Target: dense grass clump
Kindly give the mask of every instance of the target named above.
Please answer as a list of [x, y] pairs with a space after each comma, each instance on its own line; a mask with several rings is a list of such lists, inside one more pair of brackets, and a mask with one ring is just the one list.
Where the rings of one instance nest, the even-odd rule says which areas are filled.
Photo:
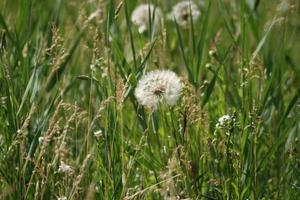
[[[69, 199], [217, 199], [300, 199], [300, 53], [300, 2], [296, 0], [191, 0], [192, 4], [186, 3], [178, 4], [178, 0], [144, 0], [91, 0], [87, 1], [73, 0], [0, 0], [0, 199]], [[134, 9], [142, 4], [142, 9], [133, 16]]]

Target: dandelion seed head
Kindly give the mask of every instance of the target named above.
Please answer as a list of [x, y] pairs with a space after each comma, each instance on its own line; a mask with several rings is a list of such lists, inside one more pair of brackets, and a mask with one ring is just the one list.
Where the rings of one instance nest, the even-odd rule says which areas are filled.
[[182, 1], [178, 3], [173, 7], [172, 12], [173, 17], [180, 26], [184, 28], [187, 28], [191, 22], [191, 18], [190, 20], [191, 16], [194, 23], [196, 21], [199, 19], [201, 13], [196, 4], [190, 1]]
[[153, 109], [157, 108], [158, 103], [164, 102], [171, 106], [175, 105], [180, 96], [181, 92], [182, 86], [181, 82], [178, 76], [173, 72], [169, 70], [157, 70], [150, 72], [145, 75], [140, 79], [138, 83], [135, 91], [135, 95], [137, 99], [140, 104]]
[[[162, 19], [162, 15], [160, 9], [151, 4], [143, 4], [136, 7], [131, 16], [131, 20], [138, 28], [139, 33], [143, 33], [144, 32], [148, 29], [150, 20], [150, 16], [151, 18], [151, 23], [153, 20], [153, 30], [157, 30], [159, 28], [161, 19]], [[150, 14], [149, 12], [150, 10]], [[153, 13], [154, 11], [154, 15]]]

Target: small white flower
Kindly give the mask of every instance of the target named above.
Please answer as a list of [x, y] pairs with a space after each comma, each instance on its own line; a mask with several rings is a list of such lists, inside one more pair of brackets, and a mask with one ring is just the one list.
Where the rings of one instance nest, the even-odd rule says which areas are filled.
[[91, 64], [90, 67], [90, 68], [92, 71], [96, 71], [96, 67], [97, 68], [95, 64]]
[[[155, 31], [159, 28], [162, 17], [162, 15], [160, 9], [151, 4], [143, 4], [136, 7], [131, 16], [131, 20], [138, 28], [139, 33], [143, 33], [144, 32], [148, 29], [150, 20], [150, 18], [153, 25], [153, 30]], [[150, 10], [150, 14], [149, 12]]]
[[44, 140], [44, 136], [43, 138], [42, 136], [38, 138], [39, 143], [42, 144]]
[[94, 136], [98, 138], [102, 136], [102, 130], [101, 129], [99, 130], [94, 132]]
[[140, 104], [150, 108], [156, 109], [159, 102], [166, 102], [169, 106], [175, 105], [180, 96], [181, 92], [182, 86], [181, 82], [178, 76], [173, 72], [169, 70], [156, 70], [151, 72], [150, 72], [143, 76], [139, 81], [135, 90], [135, 95], [137, 99]]
[[67, 197], [63, 196], [64, 197], [58, 197], [57, 200], [67, 200]]
[[178, 24], [179, 25], [184, 28], [186, 28], [190, 25], [191, 21], [191, 16], [194, 23], [196, 21], [199, 19], [201, 13], [196, 4], [190, 1], [186, 0], [187, 1], [182, 1], [178, 3], [174, 6], [172, 10], [172, 14], [174, 18]]
[[222, 127], [223, 126], [232, 119], [231, 118], [229, 115], [225, 115], [223, 116], [218, 119], [218, 123], [216, 124], [216, 128]]
[[66, 164], [62, 161], [61, 161], [58, 171], [59, 172], [71, 174], [73, 171], [72, 167], [71, 166]]

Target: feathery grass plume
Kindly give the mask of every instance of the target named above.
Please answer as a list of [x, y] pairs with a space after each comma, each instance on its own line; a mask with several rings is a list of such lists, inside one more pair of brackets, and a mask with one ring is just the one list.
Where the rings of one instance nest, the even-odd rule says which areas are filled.
[[85, 169], [87, 169], [89, 162], [92, 158], [92, 154], [87, 154], [87, 155], [83, 161], [82, 166], [80, 169], [79, 173], [76, 178], [74, 184], [73, 182], [73, 186], [70, 192], [70, 194], [68, 199], [76, 199], [75, 197], [78, 191], [78, 188], [81, 181], [85, 172], [88, 171]]
[[173, 72], [169, 70], [156, 70], [149, 72], [140, 79], [135, 90], [135, 95], [137, 99], [140, 104], [150, 108], [156, 109], [158, 104], [163, 101], [164, 102], [171, 106], [175, 105], [181, 94], [182, 85], [180, 80], [178, 76]]
[[[200, 100], [194, 87], [186, 78], [182, 78], [181, 80], [183, 84], [182, 98], [181, 102], [181, 106], [184, 108], [185, 112], [184, 117], [186, 121], [186, 123], [195, 124], [202, 120], [205, 120], [204, 117], [205, 114], [201, 107], [199, 106]], [[183, 129], [187, 128], [187, 124], [185, 124], [183, 128]]]
[[153, 28], [154, 32], [158, 30], [159, 29], [162, 18], [162, 14], [160, 9], [151, 4], [143, 4], [136, 7], [131, 16], [131, 20], [138, 28], [139, 33], [144, 33], [148, 29], [151, 21], [151, 26], [153, 25], [152, 30]]
[[200, 15], [201, 14], [199, 9], [196, 4], [190, 1], [182, 1], [178, 3], [172, 8], [172, 16], [181, 27], [186, 28], [190, 25], [191, 20], [191, 16], [193, 22], [197, 21], [199, 19]]

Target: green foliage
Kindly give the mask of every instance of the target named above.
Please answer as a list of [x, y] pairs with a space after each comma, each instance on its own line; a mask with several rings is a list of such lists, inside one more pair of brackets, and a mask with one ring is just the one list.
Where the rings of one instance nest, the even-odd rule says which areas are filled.
[[[176, 21], [169, 19], [168, 15], [176, 1], [97, 0], [85, 1], [1, 0], [0, 5], [0, 199], [56, 199], [64, 197], [68, 199], [293, 199], [299, 199], [300, 193], [300, 98], [300, 75], [299, 38], [300, 4], [297, 0], [256, 1], [254, 8], [245, 0], [227, 0], [205, 1], [204, 6], [199, 6], [202, 17], [184, 29]], [[146, 72], [155, 69], [170, 69], [182, 77], [183, 89], [180, 101], [174, 106], [159, 105], [157, 110], [151, 110], [139, 105], [134, 95], [134, 90], [141, 76]], [[147, 32], [140, 34], [137, 28], [131, 21], [131, 12], [142, 2], [155, 4], [161, 11], [164, 19], [159, 30], [154, 30], [153, 12], [148, 15], [152, 19]], [[227, 114], [225, 122], [218, 119]]]

